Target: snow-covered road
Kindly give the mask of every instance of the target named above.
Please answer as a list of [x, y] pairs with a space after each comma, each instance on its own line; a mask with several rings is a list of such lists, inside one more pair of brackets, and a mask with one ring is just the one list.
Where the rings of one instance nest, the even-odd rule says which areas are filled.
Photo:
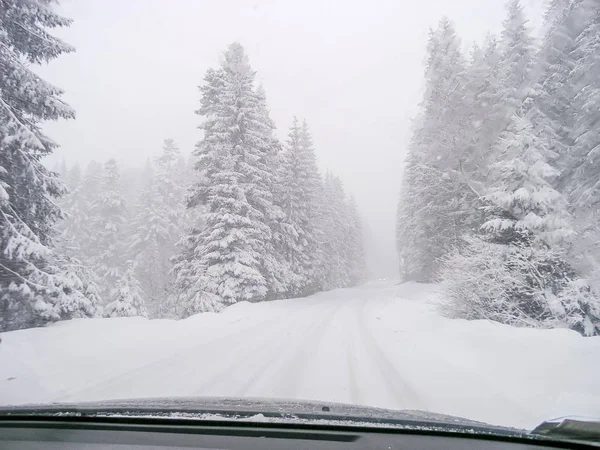
[[180, 321], [135, 318], [79, 320], [59, 323], [46, 328], [4, 333], [0, 347], [0, 404], [48, 401], [69, 401], [162, 396], [243, 396], [326, 400], [402, 409], [420, 409], [462, 416], [497, 424], [530, 427], [542, 420], [568, 414], [600, 416], [600, 338], [583, 338], [571, 331], [519, 329], [483, 321], [469, 322], [439, 317], [433, 305], [437, 297], [433, 286], [378, 282], [351, 289], [341, 289], [304, 298], [256, 304], [240, 303], [219, 314], [206, 313]]

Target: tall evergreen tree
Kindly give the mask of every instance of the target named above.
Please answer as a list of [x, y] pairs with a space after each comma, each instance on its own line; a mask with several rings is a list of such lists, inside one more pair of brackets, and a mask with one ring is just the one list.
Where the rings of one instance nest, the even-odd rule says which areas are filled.
[[271, 266], [275, 258], [267, 244], [271, 238], [271, 219], [276, 208], [273, 197], [274, 174], [269, 164], [272, 142], [273, 124], [266, 116], [264, 98], [254, 85], [254, 75], [241, 44], [235, 43], [229, 46], [220, 70], [209, 69], [205, 77], [205, 84], [201, 87], [202, 99], [198, 114], [206, 118], [203, 124], [204, 138], [198, 144], [196, 149], [198, 178], [193, 187], [189, 207], [206, 206], [206, 228], [198, 235], [190, 236], [190, 241], [196, 240], [196, 248], [190, 249], [193, 260], [186, 267], [192, 279], [185, 283], [225, 304], [230, 304], [243, 300], [256, 300], [265, 298], [270, 289], [266, 273], [277, 273]]
[[199, 224], [194, 224], [177, 244], [180, 252], [173, 258], [173, 272], [175, 276], [174, 285], [175, 305], [174, 309], [177, 316], [183, 318], [202, 312], [218, 312], [223, 309], [224, 305], [220, 297], [205, 289], [208, 282], [206, 272], [199, 271], [197, 260], [202, 256], [196, 252], [201, 249], [202, 237], [201, 233], [204, 227]]
[[40, 161], [58, 146], [41, 132], [40, 123], [45, 120], [69, 119], [74, 117], [74, 111], [60, 99], [63, 91], [45, 81], [32, 71], [29, 64], [39, 64], [48, 62], [62, 54], [72, 52], [73, 48], [48, 33], [46, 29], [68, 26], [71, 21], [56, 14], [46, 0], [2, 0], [0, 10], [0, 160], [0, 330], [19, 328], [83, 314], [92, 314], [93, 307], [87, 304], [77, 285], [60, 267], [60, 260], [52, 249], [52, 227], [61, 214], [54, 200], [65, 191], [54, 172], [48, 171]]
[[349, 285], [353, 286], [364, 282], [367, 276], [366, 256], [365, 252], [361, 220], [358, 211], [354, 197], [350, 196], [348, 203], [348, 220], [347, 224], [348, 230], [347, 251], [346, 253], [347, 265], [349, 269]]
[[90, 265], [98, 277], [104, 298], [109, 298], [116, 283], [123, 273], [126, 256], [125, 233], [125, 228], [127, 224], [127, 208], [120, 189], [120, 174], [116, 159], [109, 159], [105, 164], [100, 186], [100, 194], [90, 206], [90, 227], [92, 231], [90, 238], [90, 245], [86, 250], [89, 254]]
[[172, 296], [173, 282], [171, 258], [176, 254], [176, 243], [184, 233], [187, 226], [187, 218], [184, 201], [186, 187], [179, 178], [178, 162], [180, 153], [173, 140], [167, 139], [164, 143], [162, 154], [156, 160], [157, 169], [154, 176], [146, 181], [146, 185], [141, 192], [137, 208], [137, 213], [133, 221], [133, 230], [131, 249], [137, 263], [137, 273], [152, 317], [163, 317], [171, 314], [169, 302]]
[[575, 38], [568, 54], [571, 69], [568, 74], [569, 102], [564, 115], [567, 119], [565, 129], [569, 130], [567, 141], [568, 149], [560, 160], [563, 169], [560, 186], [569, 198], [571, 211], [574, 217], [577, 235], [574, 245], [571, 259], [575, 265], [590, 282], [600, 295], [600, 232], [597, 225], [600, 218], [600, 184], [598, 180], [600, 165], [598, 161], [600, 142], [596, 131], [600, 122], [600, 83], [598, 79], [600, 75], [600, 7], [596, 2], [582, 2], [577, 11], [573, 12], [581, 18], [585, 17], [581, 30]]
[[468, 136], [463, 140], [465, 147], [461, 160], [461, 170], [470, 182], [481, 183], [486, 172], [486, 167], [495, 159], [491, 150], [498, 133], [500, 112], [497, 107], [499, 88], [498, 63], [500, 56], [496, 37], [492, 35], [487, 35], [483, 49], [475, 45], [471, 53], [471, 59], [466, 71], [466, 88], [462, 106], [468, 109], [465, 115], [465, 131]]
[[570, 167], [568, 171], [571, 181], [566, 183], [566, 187], [572, 199], [573, 204], [580, 207], [593, 206], [600, 204], [600, 183], [598, 182], [600, 146], [600, 140], [596, 131], [600, 120], [599, 109], [600, 105], [600, 6], [596, 4], [593, 8], [588, 8], [588, 19], [584, 28], [576, 38], [568, 57], [572, 63], [572, 68], [568, 75], [568, 82], [575, 93], [567, 111], [568, 115], [574, 119], [570, 131], [570, 141], [572, 145], [569, 156]]
[[549, 162], [549, 149], [536, 136], [528, 119], [515, 116], [500, 138], [498, 144], [497, 161], [490, 167], [489, 186], [485, 199], [507, 214], [503, 218], [495, 218], [488, 221], [484, 227], [498, 231], [514, 228], [531, 232], [543, 239], [548, 243], [563, 242], [571, 237], [573, 232], [567, 212], [567, 205], [563, 196], [552, 187], [560, 172]]
[[444, 17], [435, 31], [431, 32], [428, 44], [428, 58], [426, 70], [426, 93], [421, 106], [422, 112], [411, 142], [403, 176], [398, 213], [397, 244], [400, 260], [401, 274], [404, 280], [430, 281], [435, 279], [440, 258], [454, 246], [460, 244], [459, 237], [471, 227], [472, 209], [476, 199], [472, 193], [465, 189], [460, 176], [461, 161], [468, 146], [466, 141], [469, 119], [464, 103], [465, 65], [460, 49], [460, 42], [451, 23]]
[[340, 179], [330, 173], [326, 173], [324, 180], [320, 226], [322, 231], [322, 240], [319, 245], [321, 266], [319, 270], [321, 277], [321, 285], [324, 290], [339, 288], [350, 285], [350, 268], [347, 263], [348, 241], [348, 212], [342, 183]]
[[535, 48], [533, 38], [527, 25], [527, 20], [519, 0], [510, 0], [507, 6], [507, 16], [503, 23], [503, 27], [499, 44], [500, 48], [500, 55], [498, 76], [501, 81], [497, 107], [502, 108], [503, 112], [502, 117], [503, 125], [509, 121], [513, 113], [520, 107], [530, 87], [530, 77], [534, 62]]
[[59, 204], [64, 214], [63, 219], [57, 223], [56, 228], [58, 232], [57, 245], [62, 254], [72, 257], [79, 257], [82, 252], [82, 246], [86, 240], [87, 228], [87, 212], [88, 204], [84, 194], [82, 174], [79, 165], [75, 165], [71, 168], [67, 170], [64, 179], [68, 191], [60, 200]]
[[285, 215], [286, 237], [283, 250], [291, 271], [294, 277], [290, 291], [291, 295], [305, 294], [316, 290], [316, 260], [318, 237], [317, 225], [318, 197], [321, 185], [321, 181], [317, 166], [311, 137], [306, 120], [301, 126], [294, 116], [283, 156], [283, 174], [279, 195]]

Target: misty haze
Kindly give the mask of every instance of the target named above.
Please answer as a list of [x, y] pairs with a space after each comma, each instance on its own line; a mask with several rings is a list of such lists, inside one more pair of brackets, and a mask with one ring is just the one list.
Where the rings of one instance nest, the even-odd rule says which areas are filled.
[[[440, 416], [526, 430], [557, 416], [600, 417], [600, 3], [596, 0], [273, 1], [135, 0], [0, 0], [0, 405], [42, 405], [155, 398], [168, 407], [171, 398], [213, 399], [230, 409], [239, 398], [331, 402]], [[279, 405], [280, 414], [296, 414]]]

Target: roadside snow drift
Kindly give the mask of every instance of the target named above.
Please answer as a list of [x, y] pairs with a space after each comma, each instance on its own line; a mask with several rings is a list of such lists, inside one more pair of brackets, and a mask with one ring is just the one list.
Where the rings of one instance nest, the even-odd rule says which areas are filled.
[[254, 304], [239, 303], [219, 314], [205, 313], [180, 321], [128, 318], [71, 320], [42, 328], [3, 333], [0, 345], [0, 404], [169, 396], [243, 396], [324, 400], [400, 409], [418, 409], [460, 416], [495, 424], [530, 428], [544, 420], [565, 415], [600, 416], [600, 337], [584, 338], [572, 331], [516, 328], [485, 321], [468, 322], [441, 317], [434, 308], [437, 295], [433, 286], [412, 284], [369, 283], [357, 288], [336, 290], [304, 298]]

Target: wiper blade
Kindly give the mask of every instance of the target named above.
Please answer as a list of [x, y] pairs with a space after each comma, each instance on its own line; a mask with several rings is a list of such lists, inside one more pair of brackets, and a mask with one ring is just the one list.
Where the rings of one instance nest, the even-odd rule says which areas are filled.
[[591, 442], [596, 442], [600, 443], [600, 419], [576, 418], [567, 417], [544, 422], [531, 431], [532, 435], [544, 436], [555, 439], [562, 439]]

